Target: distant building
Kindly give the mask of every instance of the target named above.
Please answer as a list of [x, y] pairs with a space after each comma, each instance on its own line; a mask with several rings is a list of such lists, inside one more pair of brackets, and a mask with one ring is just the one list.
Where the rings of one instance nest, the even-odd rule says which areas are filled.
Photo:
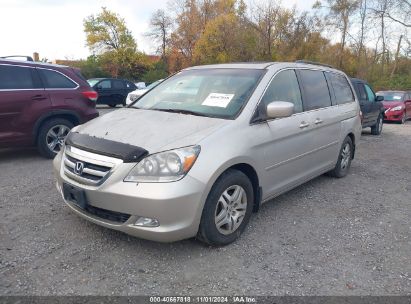
[[51, 62], [54, 64], [64, 65], [71, 66], [79, 66], [81, 64], [82, 60], [74, 60], [60, 59], [56, 59]]

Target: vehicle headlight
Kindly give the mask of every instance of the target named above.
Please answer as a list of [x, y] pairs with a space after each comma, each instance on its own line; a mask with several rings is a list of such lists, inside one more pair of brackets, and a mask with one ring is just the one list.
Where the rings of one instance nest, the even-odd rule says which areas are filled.
[[399, 111], [403, 109], [404, 108], [400, 105], [401, 106], [397, 106], [395, 107], [390, 109], [390, 111]]
[[150, 155], [141, 160], [129, 173], [124, 180], [126, 182], [173, 182], [182, 179], [189, 171], [195, 162], [200, 152], [200, 146], [193, 146], [162, 152]]
[[137, 100], [139, 96], [138, 96], [134, 94], [130, 94], [130, 96], [129, 97], [132, 102], [136, 101]]

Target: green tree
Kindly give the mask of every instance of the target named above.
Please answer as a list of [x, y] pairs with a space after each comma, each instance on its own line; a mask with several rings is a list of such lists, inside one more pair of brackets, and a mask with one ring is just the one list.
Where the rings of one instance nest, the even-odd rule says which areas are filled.
[[87, 17], [84, 21], [84, 30], [86, 34], [86, 39], [87, 45], [93, 53], [95, 53], [104, 71], [109, 73], [113, 77], [121, 77], [131, 79], [139, 79], [146, 71], [149, 65], [145, 63], [145, 56], [137, 51], [137, 45], [131, 33], [126, 26], [125, 20], [115, 13], [110, 11], [103, 7], [102, 12], [95, 16], [93, 15]]
[[131, 33], [126, 26], [125, 20], [115, 13], [110, 11], [103, 7], [101, 13], [96, 16], [92, 15], [88, 16], [84, 21], [84, 30], [86, 34], [86, 38], [87, 46], [94, 52], [99, 53], [103, 53], [108, 51], [129, 49], [136, 50], [137, 46], [135, 41]]

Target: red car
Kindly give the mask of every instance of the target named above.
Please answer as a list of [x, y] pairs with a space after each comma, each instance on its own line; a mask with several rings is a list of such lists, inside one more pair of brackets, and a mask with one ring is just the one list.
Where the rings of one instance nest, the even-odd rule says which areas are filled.
[[77, 69], [65, 66], [47, 64], [35, 62], [0, 59], [0, 148], [36, 146], [41, 154], [48, 158], [53, 158], [61, 148], [66, 136], [73, 126], [86, 122], [98, 116], [96, 108], [96, 102], [98, 95], [90, 86]]
[[403, 91], [380, 91], [375, 94], [385, 97], [383, 103], [385, 109], [384, 114], [384, 121], [394, 121], [402, 123], [405, 123], [407, 119], [411, 118], [411, 92]]

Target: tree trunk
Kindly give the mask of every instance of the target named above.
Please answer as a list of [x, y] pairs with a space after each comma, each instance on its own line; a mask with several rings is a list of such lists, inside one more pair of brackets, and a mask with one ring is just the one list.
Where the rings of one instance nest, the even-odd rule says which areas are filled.
[[403, 36], [402, 34], [399, 39], [395, 55], [394, 65], [392, 70], [391, 73], [390, 77], [392, 78], [394, 75], [398, 65], [398, 60], [400, 49], [401, 43]]

